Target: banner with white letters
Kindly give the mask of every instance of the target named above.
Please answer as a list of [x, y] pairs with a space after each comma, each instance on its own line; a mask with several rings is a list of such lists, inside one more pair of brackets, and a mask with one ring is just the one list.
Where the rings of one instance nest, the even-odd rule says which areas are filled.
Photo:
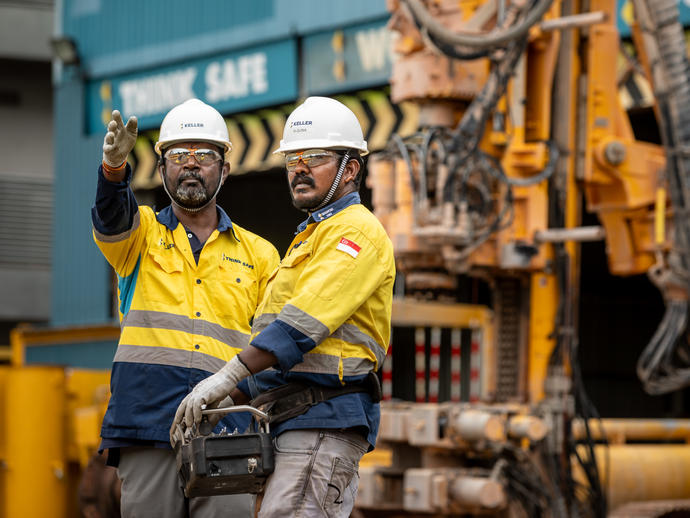
[[293, 101], [297, 98], [297, 69], [296, 42], [290, 39], [257, 47], [190, 61], [146, 71], [92, 81], [87, 84], [87, 133], [101, 133], [110, 118], [111, 111], [118, 108], [125, 117], [137, 115], [140, 129], [158, 128], [165, 114], [172, 108], [190, 98], [197, 98], [213, 106], [222, 113], [231, 113]]

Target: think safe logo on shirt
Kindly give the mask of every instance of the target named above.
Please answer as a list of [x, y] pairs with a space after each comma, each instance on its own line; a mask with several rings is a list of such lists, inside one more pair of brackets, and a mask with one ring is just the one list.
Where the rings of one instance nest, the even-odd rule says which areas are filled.
[[173, 243], [167, 243], [161, 238], [159, 241], [158, 245], [164, 249], [170, 249], [175, 247], [175, 244]]
[[221, 260], [239, 264], [249, 269], [254, 269], [254, 265], [233, 257], [231, 257], [227, 255], [223, 252], [221, 255]]

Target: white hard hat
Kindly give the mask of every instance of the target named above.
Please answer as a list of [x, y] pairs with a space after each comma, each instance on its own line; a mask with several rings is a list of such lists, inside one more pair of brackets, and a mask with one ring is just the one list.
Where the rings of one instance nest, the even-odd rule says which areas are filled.
[[354, 113], [342, 103], [334, 99], [323, 97], [309, 97], [291, 113], [286, 122], [280, 146], [274, 153], [281, 153], [312, 148], [324, 148], [357, 149], [365, 156], [368, 152], [367, 144], [364, 139], [361, 127]]
[[195, 141], [210, 142], [224, 148], [224, 153], [227, 159], [232, 146], [229, 137], [226, 123], [220, 113], [213, 107], [197, 99], [190, 99], [171, 109], [164, 118], [160, 128], [159, 140], [155, 145], [155, 151], [160, 155], [162, 149], [176, 142]]

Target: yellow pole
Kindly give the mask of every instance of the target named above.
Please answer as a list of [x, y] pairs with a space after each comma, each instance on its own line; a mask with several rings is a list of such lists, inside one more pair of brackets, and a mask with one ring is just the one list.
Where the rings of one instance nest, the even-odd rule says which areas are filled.
[[0, 503], [0, 518], [66, 518], [68, 485], [65, 458], [66, 445], [65, 428], [65, 373], [61, 367], [25, 367], [8, 369], [4, 402], [4, 412], [0, 416], [0, 427], [5, 440], [4, 497]]
[[25, 360], [25, 341], [23, 332], [21, 328], [15, 328], [10, 331], [11, 364], [16, 367], [19, 367], [23, 365]]
[[529, 336], [528, 379], [529, 401], [533, 403], [540, 401], [544, 396], [544, 384], [549, 358], [554, 346], [555, 341], [549, 337], [553, 332], [556, 313], [558, 305], [557, 284], [554, 274], [534, 273], [531, 277], [530, 297]]
[[655, 244], [661, 249], [665, 241], [665, 228], [666, 206], [666, 191], [663, 187], [659, 187], [656, 192], [655, 213], [654, 227], [655, 231]]
[[4, 366], [0, 368], [0, 518], [4, 518], [7, 516], [2, 503], [7, 501], [6, 485], [7, 477], [7, 472], [6, 468], [7, 462], [7, 452], [5, 423], [7, 423], [5, 407], [7, 382], [10, 368]]

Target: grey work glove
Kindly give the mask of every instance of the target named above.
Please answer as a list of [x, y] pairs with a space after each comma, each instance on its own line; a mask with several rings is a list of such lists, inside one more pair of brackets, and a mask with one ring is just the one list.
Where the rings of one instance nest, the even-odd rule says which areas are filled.
[[112, 118], [107, 127], [107, 132], [104, 138], [103, 151], [103, 162], [112, 168], [117, 169], [124, 163], [135, 144], [137, 136], [137, 118], [133, 116], [129, 118], [125, 127], [121, 114], [117, 109], [112, 112]]
[[183, 435], [194, 427], [198, 429], [202, 419], [202, 409], [216, 405], [226, 398], [236, 387], [239, 382], [252, 374], [236, 355], [221, 369], [216, 373], [200, 382], [181, 402], [177, 410], [170, 430], [171, 444], [174, 444], [175, 438], [179, 436], [180, 428]]
[[[171, 446], [175, 449], [178, 443], [181, 445], [192, 438], [192, 429], [183, 430], [182, 424], [173, 423], [170, 432], [170, 440]], [[204, 435], [210, 435], [215, 427], [224, 415], [219, 413], [204, 416], [199, 427], [199, 434]], [[234, 406], [234, 400], [229, 396], [228, 396], [216, 405], [207, 405], [207, 408], [228, 408]]]

